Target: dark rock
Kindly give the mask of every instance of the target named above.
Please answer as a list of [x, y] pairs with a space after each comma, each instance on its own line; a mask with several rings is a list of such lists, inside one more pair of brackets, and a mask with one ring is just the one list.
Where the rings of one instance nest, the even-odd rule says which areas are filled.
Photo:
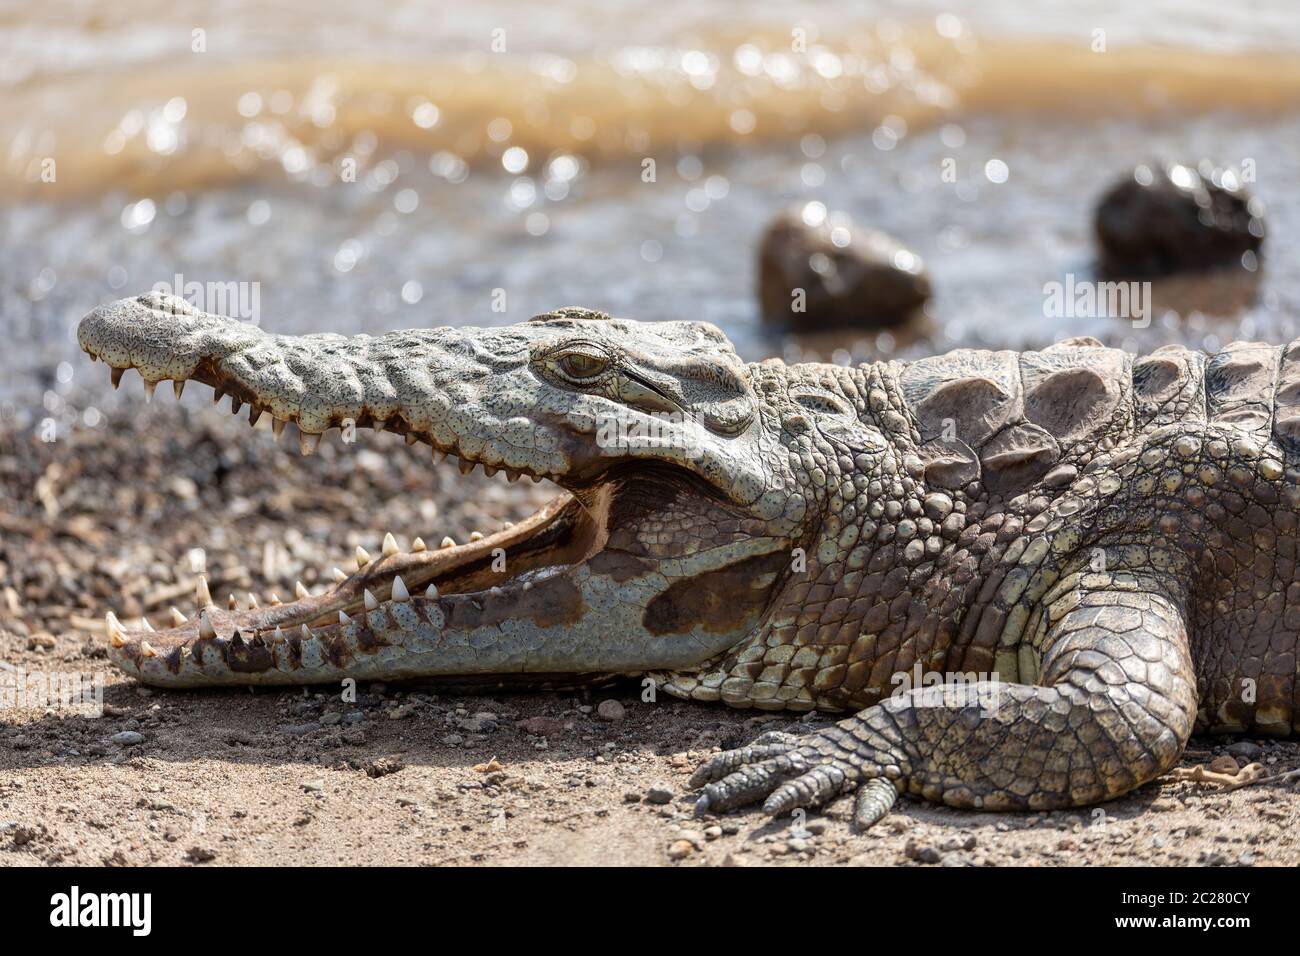
[[942, 857], [940, 851], [932, 846], [918, 843], [914, 840], [909, 839], [905, 844], [904, 853], [907, 858], [920, 862], [932, 864], [941, 862]]
[[[860, 228], [844, 213], [825, 214], [818, 203], [780, 214], [767, 228], [759, 253], [759, 291], [762, 314], [766, 321], [788, 324], [799, 331], [815, 331], [835, 326], [880, 327], [901, 323], [930, 297], [930, 285], [919, 256], [885, 233]], [[802, 289], [802, 312], [795, 292]]]
[[1115, 185], [1100, 199], [1093, 222], [1099, 245], [1102, 272], [1112, 275], [1144, 276], [1225, 266], [1243, 267], [1243, 256], [1254, 263], [1265, 234], [1263, 204], [1244, 190], [1239, 172], [1202, 161], [1197, 167], [1179, 164], [1143, 164]]
[[1249, 763], [1260, 760], [1263, 755], [1263, 748], [1249, 740], [1240, 740], [1226, 747], [1226, 752], [1234, 757]]

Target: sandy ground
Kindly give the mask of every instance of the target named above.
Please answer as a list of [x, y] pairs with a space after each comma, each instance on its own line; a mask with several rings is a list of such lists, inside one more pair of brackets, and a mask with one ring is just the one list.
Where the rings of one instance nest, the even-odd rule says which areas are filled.
[[[523, 517], [548, 493], [437, 467], [392, 436], [369, 436], [352, 448], [327, 443], [318, 457], [302, 459], [244, 426], [187, 397], [184, 407], [132, 404], [132, 414], [109, 413], [110, 424], [45, 444], [25, 432], [0, 431], [0, 659], [30, 673], [104, 673], [105, 716], [95, 719], [38, 707], [0, 709], [0, 864], [649, 864], [1092, 865], [1123, 864], [1297, 865], [1300, 861], [1300, 794], [1294, 784], [1266, 783], [1227, 792], [1212, 784], [1166, 778], [1102, 808], [1032, 815], [972, 814], [906, 801], [867, 835], [849, 832], [847, 800], [820, 814], [770, 821], [756, 810], [697, 820], [686, 781], [697, 762], [716, 748], [742, 745], [763, 730], [795, 727], [795, 720], [661, 698], [647, 703], [633, 685], [582, 692], [453, 694], [429, 688], [366, 686], [353, 703], [331, 690], [152, 691], [118, 675], [105, 660], [99, 622], [105, 610], [162, 620], [171, 603], [191, 611], [194, 567], [204, 567], [215, 591], [291, 592], [293, 579], [320, 580], [358, 544], [373, 548], [388, 529], [404, 544], [417, 533], [433, 540]], [[1184, 766], [1232, 754], [1238, 762], [1259, 761], [1271, 776], [1300, 766], [1300, 743], [1195, 739]]]

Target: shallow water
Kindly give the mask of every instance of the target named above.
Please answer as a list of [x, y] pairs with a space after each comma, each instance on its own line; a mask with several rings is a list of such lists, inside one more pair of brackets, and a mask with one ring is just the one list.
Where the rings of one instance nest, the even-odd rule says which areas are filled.
[[[1049, 4], [1029, 18], [1011, 4], [842, 4], [747, 4], [743, 21], [720, 3], [596, 4], [585, 0], [539, 14], [534, 5], [490, 3], [441, 14], [411, 3], [386, 5], [382, 19], [359, 7], [222, 5], [129, 3], [108, 9], [63, 2], [0, 17], [0, 141], [8, 173], [0, 185], [0, 312], [11, 347], [0, 356], [0, 417], [21, 424], [47, 416], [92, 424], [112, 393], [75, 348], [75, 322], [93, 305], [165, 282], [236, 282], [257, 290], [255, 319], [274, 331], [369, 331], [438, 324], [501, 324], [570, 303], [644, 319], [695, 317], [718, 323], [748, 359], [773, 354], [856, 360], [972, 345], [1025, 346], [1086, 332], [1134, 349], [1179, 340], [1212, 347], [1242, 336], [1287, 340], [1299, 334], [1300, 262], [1293, 253], [1300, 227], [1300, 15], [1275, 2], [1244, 17], [1209, 4]], [[1144, 330], [1110, 319], [1045, 316], [1043, 283], [1090, 275], [1092, 206], [1103, 188], [1137, 162], [1160, 156], [1252, 166], [1270, 226], [1261, 270], [1158, 285], [1155, 322]], [[769, 216], [786, 205], [817, 201], [898, 235], [925, 259], [936, 290], [922, 331], [796, 342], [759, 326], [754, 271], [757, 241]], [[192, 52], [194, 25], [206, 22], [202, 53]], [[41, 181], [46, 158], [56, 160], [56, 181]], [[495, 29], [504, 30], [505, 53], [489, 49]], [[791, 52], [792, 30], [804, 30], [805, 50]], [[1093, 52], [1094, 30], [1105, 29], [1106, 52]], [[655, 182], [642, 180], [645, 159], [655, 160]], [[954, 160], [955, 183], [940, 176], [945, 159]], [[340, 181], [347, 161], [355, 161], [356, 182]]]

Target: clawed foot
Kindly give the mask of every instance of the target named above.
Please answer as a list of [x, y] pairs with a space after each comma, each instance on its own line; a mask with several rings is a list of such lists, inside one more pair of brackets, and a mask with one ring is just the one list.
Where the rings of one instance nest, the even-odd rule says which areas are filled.
[[897, 798], [902, 771], [897, 762], [853, 733], [855, 718], [806, 735], [777, 732], [764, 733], [749, 746], [720, 753], [705, 761], [692, 776], [691, 787], [704, 787], [695, 807], [697, 814], [724, 811], [749, 804], [765, 797], [763, 811], [774, 816], [802, 808], [816, 808], [856, 789], [854, 826], [863, 831], [887, 815]]

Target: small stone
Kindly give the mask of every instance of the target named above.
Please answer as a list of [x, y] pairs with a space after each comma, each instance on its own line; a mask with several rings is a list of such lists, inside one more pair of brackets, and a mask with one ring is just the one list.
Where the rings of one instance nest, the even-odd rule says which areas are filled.
[[557, 736], [563, 732], [566, 726], [564, 721], [554, 717], [534, 716], [517, 722], [516, 726], [527, 734], [546, 737]]
[[694, 853], [695, 847], [689, 840], [681, 839], [675, 841], [668, 846], [667, 853], [670, 860], [679, 860], [684, 859]]
[[109, 739], [110, 742], [126, 747], [135, 746], [143, 743], [145, 739], [143, 735], [136, 731], [127, 730], [113, 734]]
[[938, 849], [932, 846], [924, 844], [918, 844], [915, 840], [909, 839], [906, 843], [904, 849], [905, 856], [913, 860], [924, 863], [940, 863], [941, 855]]
[[1237, 774], [1240, 768], [1236, 761], [1232, 756], [1225, 756], [1214, 757], [1210, 764], [1210, 770], [1213, 772], [1233, 775]]
[[623, 705], [619, 701], [612, 699], [607, 699], [599, 703], [596, 713], [599, 719], [610, 722], [622, 721], [626, 715], [626, 711]]
[[311, 779], [301, 783], [301, 787], [304, 791], [311, 792], [319, 792], [324, 790], [324, 782], [320, 779]]
[[1233, 743], [1226, 748], [1227, 753], [1247, 763], [1258, 761], [1263, 755], [1263, 748], [1251, 740], [1241, 740]]
[[656, 782], [645, 792], [644, 799], [651, 804], [662, 805], [669, 803], [674, 798], [674, 791], [669, 785], [663, 782]]
[[217, 855], [216, 851], [210, 848], [202, 846], [194, 846], [189, 849], [186, 854], [187, 858], [194, 862], [207, 862], [215, 859]]

